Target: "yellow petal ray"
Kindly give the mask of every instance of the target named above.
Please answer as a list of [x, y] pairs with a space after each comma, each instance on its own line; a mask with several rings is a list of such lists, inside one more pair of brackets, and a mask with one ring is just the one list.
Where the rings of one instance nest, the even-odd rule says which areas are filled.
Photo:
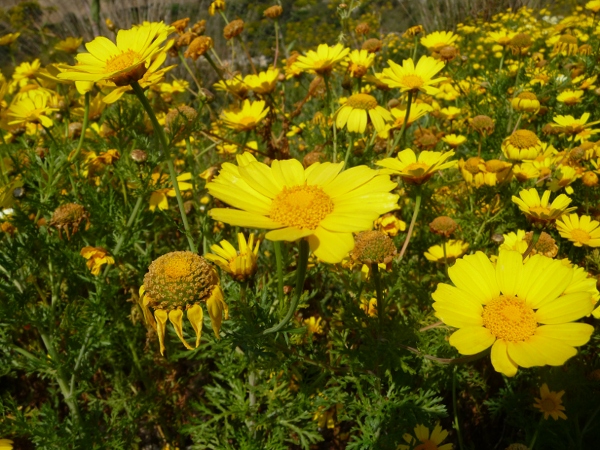
[[501, 292], [506, 295], [515, 295], [519, 284], [521, 275], [523, 268], [523, 259], [521, 254], [516, 251], [511, 251], [501, 250], [496, 265], [496, 278]]
[[540, 353], [544, 357], [546, 365], [558, 366], [562, 365], [570, 358], [577, 354], [577, 350], [573, 347], [564, 343], [560, 340], [552, 339], [544, 336], [534, 335], [529, 338], [529, 343], [535, 346], [536, 351]]
[[287, 227], [267, 232], [265, 238], [274, 241], [285, 241], [292, 242], [302, 238], [310, 235], [314, 233], [314, 230], [305, 229], [301, 229], [293, 227]]
[[505, 341], [501, 340], [496, 340], [491, 350], [491, 361], [493, 366], [496, 371], [504, 374], [509, 377], [516, 375], [518, 366], [515, 362], [510, 359], [507, 352], [507, 345]]
[[457, 261], [453, 266], [448, 269], [449, 275], [455, 286], [464, 291], [469, 293], [475, 297], [483, 304], [485, 304], [494, 298], [498, 297], [500, 292], [496, 277], [495, 270], [487, 256], [480, 251], [473, 255], [468, 255]]
[[286, 160], [273, 160], [271, 167], [273, 177], [280, 185], [289, 187], [303, 185], [305, 184], [305, 178], [304, 169], [301, 163], [295, 159], [290, 159]]
[[524, 342], [507, 342], [507, 351], [510, 358], [513, 361], [518, 365], [526, 368], [545, 365], [545, 358], [537, 351], [537, 347], [534, 342], [522, 341]]
[[319, 227], [318, 227], [314, 234], [308, 237], [310, 248], [318, 258], [325, 262], [333, 264], [341, 262], [344, 257], [354, 248], [354, 239], [351, 233], [334, 233]]
[[158, 309], [153, 313], [156, 319], [157, 325], [157, 333], [159, 340], [160, 352], [164, 357], [164, 352], [165, 348], [164, 343], [166, 331], [166, 324], [168, 316], [165, 310]]
[[569, 346], [582, 346], [588, 342], [594, 330], [594, 326], [583, 323], [562, 323], [564, 324], [546, 325], [542, 325], [536, 329], [535, 335], [547, 338], [558, 340]]
[[177, 335], [181, 341], [187, 349], [191, 350], [193, 349], [187, 342], [183, 337], [182, 324], [183, 312], [178, 309], [169, 311], [168, 316], [169, 320], [173, 325]]
[[201, 342], [201, 338], [203, 319], [203, 311], [200, 305], [196, 304], [187, 310], [187, 316], [196, 334], [196, 342], [195, 347], [197, 348]]
[[457, 348], [458, 352], [464, 355], [471, 355], [476, 354], [490, 347], [496, 339], [489, 330], [483, 327], [465, 327], [456, 331], [449, 337], [449, 344]]
[[535, 312], [536, 319], [538, 323], [547, 324], [559, 324], [574, 321], [590, 313], [593, 309], [593, 305], [591, 299], [591, 294], [587, 292], [578, 292], [562, 296], [553, 301], [546, 303]]
[[223, 208], [214, 208], [209, 211], [209, 216], [215, 220], [230, 224], [231, 225], [249, 228], [269, 229], [280, 228], [284, 226], [275, 222], [267, 217], [245, 211]]

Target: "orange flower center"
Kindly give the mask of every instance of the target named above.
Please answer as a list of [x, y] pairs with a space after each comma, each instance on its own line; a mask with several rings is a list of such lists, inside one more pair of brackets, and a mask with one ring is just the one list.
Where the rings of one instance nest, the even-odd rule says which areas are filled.
[[132, 68], [141, 62], [141, 55], [134, 51], [130, 49], [126, 51], [109, 59], [106, 63], [106, 72], [110, 73], [122, 71], [128, 68]]
[[517, 148], [522, 149], [530, 148], [538, 146], [540, 142], [536, 134], [530, 131], [526, 130], [518, 130], [512, 134], [509, 139], [510, 144]]
[[530, 214], [541, 217], [546, 216], [550, 216], [551, 211], [548, 207], [538, 206], [533, 206], [535, 207], [530, 207], [529, 210]]
[[497, 338], [512, 342], [521, 342], [533, 335], [537, 327], [537, 323], [533, 309], [525, 304], [526, 303], [517, 297], [501, 295], [501, 296], [490, 301], [484, 308], [482, 317], [484, 326]]
[[246, 127], [251, 127], [255, 125], [256, 124], [256, 120], [255, 117], [251, 116], [245, 116], [247, 117], [242, 117], [239, 121], [240, 124], [245, 126]]
[[550, 413], [558, 410], [558, 406], [552, 398], [548, 397], [541, 399], [540, 405], [542, 410], [542, 411]]
[[173, 280], [181, 280], [188, 277], [192, 271], [189, 257], [183, 257], [176, 255], [169, 254], [165, 256], [168, 257], [168, 260], [164, 267], [164, 273], [168, 279]]
[[422, 442], [422, 443], [415, 447], [415, 450], [437, 450], [439, 449], [438, 445], [434, 442], [428, 439], [423, 441]]
[[572, 240], [578, 242], [582, 244], [586, 244], [590, 241], [591, 237], [589, 233], [587, 231], [580, 229], [574, 229], [570, 232]]
[[283, 190], [273, 199], [269, 216], [274, 221], [289, 227], [313, 230], [317, 228], [322, 220], [330, 214], [334, 208], [334, 204], [330, 197], [318, 186], [301, 185], [290, 187], [284, 186]]
[[373, 96], [366, 94], [356, 94], [349, 97], [346, 102], [346, 105], [356, 109], [369, 110], [376, 108], [378, 105], [377, 100]]
[[403, 172], [408, 173], [412, 175], [421, 175], [429, 170], [430, 166], [429, 165], [422, 162], [416, 162], [408, 165], [404, 168]]
[[404, 86], [409, 88], [412, 89], [417, 89], [424, 85], [424, 81], [420, 76], [413, 74], [408, 74], [410, 75], [406, 75], [402, 76], [401, 81]]

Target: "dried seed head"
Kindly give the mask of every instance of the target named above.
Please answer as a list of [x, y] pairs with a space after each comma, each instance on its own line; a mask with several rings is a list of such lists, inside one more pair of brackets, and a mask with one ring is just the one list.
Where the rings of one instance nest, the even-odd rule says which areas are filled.
[[374, 230], [361, 232], [356, 235], [355, 242], [355, 246], [351, 254], [352, 260], [364, 264], [386, 264], [390, 263], [397, 252], [397, 250], [391, 238], [383, 232]]
[[355, 33], [360, 36], [368, 34], [370, 31], [370, 27], [368, 23], [362, 22], [363, 23], [359, 23], [355, 28]]
[[240, 35], [244, 29], [244, 21], [240, 19], [236, 19], [227, 24], [224, 29], [223, 33], [225, 38], [229, 40]]
[[440, 59], [446, 62], [448, 62], [454, 59], [459, 53], [458, 49], [456, 47], [452, 46], [445, 46], [439, 51], [439, 55]]
[[176, 21], [171, 23], [171, 25], [175, 28], [177, 33], [182, 34], [187, 26], [190, 20], [189, 16], [186, 18], [180, 19]]
[[302, 162], [303, 162], [303, 166], [306, 168], [313, 164], [318, 162], [322, 162], [325, 158], [325, 154], [319, 151], [311, 151], [305, 155]]
[[205, 33], [206, 29], [206, 19], [205, 21], [204, 19], [197, 22], [192, 26], [191, 31], [197, 35], [202, 35]]
[[494, 129], [494, 123], [492, 119], [488, 116], [484, 115], [479, 115], [472, 118], [470, 123], [472, 128], [476, 131], [482, 134], [488, 135], [493, 133]]
[[81, 221], [87, 214], [85, 208], [81, 205], [73, 203], [68, 203], [60, 206], [53, 212], [50, 223], [51, 226], [64, 226], [73, 225]]
[[199, 36], [192, 41], [189, 46], [184, 55], [186, 58], [190, 58], [195, 61], [213, 47], [213, 40], [208, 36]]
[[[550, 235], [545, 232], [542, 232], [530, 255], [540, 254], [547, 257], [552, 258], [556, 256], [558, 252], [558, 248], [554, 239]], [[533, 232], [531, 231], [525, 234], [525, 241], [529, 244], [531, 243], [533, 236]]]
[[74, 138], [76, 138], [80, 136], [82, 131], [82, 124], [79, 122], [73, 122], [68, 125], [68, 133], [69, 137]]
[[[176, 108], [169, 110], [165, 118], [165, 130], [168, 134], [172, 131], [180, 132], [187, 125], [191, 123], [196, 119], [197, 115], [197, 111], [193, 108], [186, 105], [181, 105]], [[173, 129], [175, 128], [179, 128], [179, 131]]]
[[432, 233], [447, 237], [451, 236], [454, 232], [458, 225], [453, 219], [447, 216], [439, 216], [432, 221], [429, 225], [430, 230]]
[[598, 177], [594, 172], [588, 171], [586, 172], [585, 172], [582, 178], [582, 181], [584, 185], [589, 187], [593, 187], [598, 185]]
[[381, 50], [383, 44], [381, 40], [374, 38], [372, 38], [367, 40], [363, 43], [361, 48], [369, 53], [376, 53]]
[[184, 309], [188, 306], [206, 300], [210, 297], [215, 286], [219, 286], [219, 280], [216, 271], [203, 257], [188, 251], [175, 251], [161, 256], [152, 262], [144, 278], [143, 284], [147, 295], [150, 300], [148, 305], [153, 308], [169, 310], [180, 308]]
[[264, 11], [264, 17], [266, 17], [271, 19], [275, 19], [279, 17], [282, 13], [283, 12], [283, 8], [279, 5], [275, 5], [268, 8]]
[[140, 149], [136, 149], [132, 151], [130, 155], [131, 159], [137, 163], [142, 163], [146, 161], [148, 157], [147, 153], [144, 151]]

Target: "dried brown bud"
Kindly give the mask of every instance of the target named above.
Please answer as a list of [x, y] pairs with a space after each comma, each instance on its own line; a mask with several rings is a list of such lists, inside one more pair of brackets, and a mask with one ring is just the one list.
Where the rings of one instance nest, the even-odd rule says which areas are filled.
[[367, 40], [363, 43], [361, 48], [369, 53], [375, 53], [381, 50], [383, 44], [381, 40], [374, 38], [372, 38]]
[[484, 115], [478, 115], [471, 119], [470, 124], [473, 129], [481, 134], [488, 135], [492, 134], [494, 130], [494, 123], [492, 119], [488, 116]]
[[171, 26], [173, 26], [178, 34], [182, 34], [187, 26], [190, 20], [189, 16], [188, 18], [183, 18], [171, 23]]
[[440, 59], [446, 62], [448, 62], [454, 59], [459, 53], [458, 49], [456, 47], [452, 46], [445, 46], [439, 51], [439, 55]]
[[204, 19], [197, 22], [192, 26], [191, 31], [197, 35], [202, 35], [205, 33], [206, 29], [206, 19], [205, 21]]
[[79, 122], [73, 122], [68, 125], [68, 133], [69, 137], [74, 138], [76, 138], [80, 136], [82, 131], [82, 124]]
[[446, 237], [450, 237], [456, 229], [458, 225], [453, 219], [447, 216], [439, 216], [432, 221], [429, 225], [430, 230], [432, 233]]
[[148, 157], [147, 153], [144, 151], [140, 149], [136, 149], [132, 151], [130, 155], [131, 159], [137, 163], [142, 163], [146, 161]]
[[244, 29], [244, 21], [240, 19], [237, 19], [232, 21], [224, 27], [223, 34], [226, 39], [229, 40], [240, 35]]
[[303, 166], [306, 168], [315, 163], [323, 161], [325, 157], [324, 153], [323, 153], [319, 151], [311, 151], [305, 155], [302, 162], [303, 162]]
[[370, 27], [368, 23], [362, 22], [363, 23], [359, 23], [355, 28], [355, 33], [360, 36], [368, 34], [370, 31]]
[[283, 8], [279, 5], [275, 5], [268, 8], [264, 11], [264, 17], [266, 17], [271, 19], [275, 19], [279, 17], [282, 13], [283, 12]]
[[208, 36], [199, 36], [192, 41], [189, 46], [184, 55], [187, 59], [189, 57], [195, 61], [213, 47], [213, 40]]
[[358, 233], [355, 238], [355, 246], [351, 254], [352, 260], [364, 264], [387, 264], [391, 262], [397, 251], [393, 241], [388, 235], [380, 231], [374, 230]]

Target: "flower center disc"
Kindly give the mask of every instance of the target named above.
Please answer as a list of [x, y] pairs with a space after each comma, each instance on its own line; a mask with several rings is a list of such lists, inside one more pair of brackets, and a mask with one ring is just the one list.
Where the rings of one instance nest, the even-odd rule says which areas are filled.
[[191, 274], [190, 266], [190, 262], [188, 258], [171, 257], [167, 263], [164, 268], [164, 272], [168, 279], [174, 281], [179, 280], [184, 281], [182, 280]]
[[113, 57], [106, 62], [106, 72], [109, 73], [118, 72], [134, 66], [138, 63], [140, 63], [141, 56], [136, 52], [130, 49], [120, 54]]
[[553, 399], [551, 398], [544, 398], [541, 402], [541, 406], [544, 412], [553, 412], [557, 410], [557, 406]]
[[417, 446], [416, 445], [415, 450], [437, 450], [439, 449], [438, 445], [434, 442], [428, 439], [427, 439]]
[[510, 143], [514, 146], [521, 149], [535, 147], [539, 144], [539, 140], [537, 136], [533, 132], [526, 130], [518, 130], [510, 136]]
[[516, 297], [503, 295], [494, 299], [484, 306], [483, 316], [483, 325], [497, 338], [512, 342], [518, 342], [523, 341], [533, 335], [537, 327], [537, 323], [533, 309], [525, 304], [525, 302]]
[[239, 120], [240, 124], [241, 124], [245, 126], [251, 126], [255, 124], [256, 122], [256, 118], [251, 116], [245, 116], [247, 117], [243, 117]]
[[425, 173], [429, 170], [430, 166], [427, 164], [420, 162], [416, 162], [410, 164], [406, 166], [403, 172], [409, 173], [414, 176], [419, 176]]
[[529, 211], [534, 214], [541, 217], [544, 216], [549, 216], [551, 211], [548, 207], [539, 206], [529, 207]]
[[413, 89], [421, 87], [424, 83], [423, 79], [419, 76], [410, 74], [412, 75], [404, 75], [402, 78], [402, 84], [409, 88]]
[[589, 233], [581, 229], [573, 229], [571, 232], [571, 236], [573, 240], [583, 244], [587, 244], [590, 241], [591, 237]]
[[373, 96], [366, 94], [355, 94], [348, 98], [346, 104], [347, 105], [356, 109], [369, 110], [373, 109], [377, 107], [377, 100]]
[[312, 230], [316, 229], [322, 220], [333, 211], [334, 207], [333, 201], [320, 187], [316, 186], [301, 185], [301, 186], [286, 187], [273, 199], [270, 214], [271, 219], [286, 226]]

